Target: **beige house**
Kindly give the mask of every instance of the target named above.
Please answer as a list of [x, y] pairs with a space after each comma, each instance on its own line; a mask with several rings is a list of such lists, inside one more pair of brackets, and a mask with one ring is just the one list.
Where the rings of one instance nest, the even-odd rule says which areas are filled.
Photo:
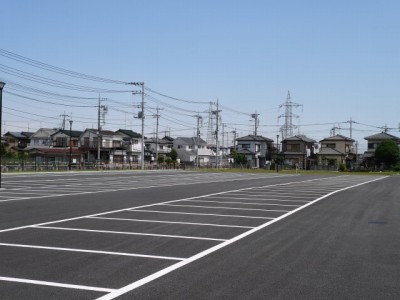
[[317, 154], [318, 160], [318, 165], [323, 166], [337, 166], [341, 163], [345, 163], [347, 168], [351, 168], [351, 162], [353, 161], [355, 153], [355, 148], [354, 144], [355, 140], [349, 138], [342, 135], [336, 135], [324, 139], [320, 141], [321, 146], [320, 150]]
[[282, 142], [282, 150], [281, 154], [283, 154], [285, 160], [283, 164], [294, 167], [295, 166], [301, 169], [310, 169], [311, 165], [311, 158], [314, 154], [314, 147], [317, 142], [314, 140], [303, 135], [297, 135], [292, 137], [284, 139]]

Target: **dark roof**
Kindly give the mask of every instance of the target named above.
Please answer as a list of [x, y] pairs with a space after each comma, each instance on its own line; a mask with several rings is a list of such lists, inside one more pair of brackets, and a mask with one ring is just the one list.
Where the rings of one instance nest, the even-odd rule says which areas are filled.
[[250, 135], [242, 137], [236, 139], [236, 141], [252, 141], [269, 142], [274, 142], [273, 140], [262, 136], [256, 135], [258, 136], [253, 135]]
[[283, 140], [282, 142], [289, 141], [302, 141], [308, 143], [316, 143], [316, 141], [303, 135], [295, 135], [297, 136], [290, 137]]
[[[41, 148], [32, 147], [24, 149], [24, 151], [31, 153], [50, 154], [60, 154], [69, 153], [70, 149], [71, 148]], [[74, 148], [74, 147], [71, 149], [73, 154], [80, 154], [82, 153], [78, 148]]]
[[7, 133], [3, 135], [6, 136], [12, 136], [19, 139], [25, 139], [30, 137], [33, 133], [29, 132], [7, 132]]
[[120, 129], [116, 132], [124, 133], [123, 134], [127, 135], [132, 138], [141, 138], [141, 134], [138, 133], [131, 130], [124, 129]]
[[392, 135], [385, 132], [380, 132], [382, 133], [375, 134], [364, 138], [367, 140], [386, 140], [390, 139], [393, 140], [400, 141], [400, 138], [397, 137]]
[[173, 141], [177, 141], [180, 140], [184, 143], [190, 145], [196, 144], [197, 145], [202, 144], [206, 144], [206, 143], [203, 139], [196, 137], [178, 137]]
[[175, 139], [169, 136], [166, 136], [161, 139], [166, 140], [170, 142], [171, 142], [175, 141], [173, 140]]
[[[53, 135], [54, 135], [61, 132], [62, 133], [68, 136], [70, 136], [74, 138], [79, 138], [83, 132], [81, 131], [77, 131], [71, 130], [73, 131], [68, 130], [64, 130], [60, 129], [60, 130], [52, 134]], [[71, 132], [71, 136], [70, 134]]]
[[[101, 130], [100, 133], [102, 135], [111, 136], [117, 134], [113, 131], [107, 130]], [[84, 131], [88, 131], [91, 132], [95, 134], [97, 134], [98, 130], [96, 129], [90, 128], [88, 128]]]
[[339, 134], [339, 135], [332, 136], [324, 139], [319, 142], [328, 141], [344, 141], [355, 142], [355, 140], [344, 136]]

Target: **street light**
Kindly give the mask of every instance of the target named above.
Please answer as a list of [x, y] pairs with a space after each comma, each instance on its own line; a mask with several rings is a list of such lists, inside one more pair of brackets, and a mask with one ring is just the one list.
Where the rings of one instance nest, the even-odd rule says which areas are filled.
[[280, 171], [279, 170], [278, 163], [278, 157], [279, 145], [278, 141], [279, 139], [279, 135], [276, 135], [277, 140], [276, 155], [276, 162], [275, 160], [276, 167], [276, 172]]
[[[5, 83], [1, 81], [0, 82], [0, 142], [1, 144], [2, 127], [1, 129], [2, 119], [2, 95], [3, 89], [5, 85]], [[3, 153], [0, 153], [0, 189], [1, 187], [1, 177], [2, 165], [2, 161], [1, 154]]]
[[70, 138], [69, 140], [70, 146], [69, 163], [69, 169], [71, 172], [72, 168], [72, 125], [73, 121], [71, 120], [69, 120], [70, 126]]

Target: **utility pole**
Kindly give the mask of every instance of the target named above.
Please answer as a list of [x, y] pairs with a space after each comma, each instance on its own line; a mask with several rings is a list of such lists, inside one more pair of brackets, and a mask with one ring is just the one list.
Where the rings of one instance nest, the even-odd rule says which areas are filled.
[[196, 155], [196, 167], [200, 166], [199, 165], [199, 151], [200, 135], [200, 128], [202, 124], [202, 115], [201, 117], [198, 113], [197, 115], [193, 116], [197, 118], [197, 128], [196, 135], [197, 139], [196, 143], [197, 148]]
[[157, 104], [156, 113], [156, 114], [152, 116], [155, 117], [156, 117], [156, 155], [155, 159], [158, 165], [158, 136], [159, 122], [159, 118], [160, 116], [159, 111], [160, 109]]
[[352, 124], [354, 123], [358, 123], [354, 121], [353, 121], [351, 117], [350, 120], [345, 123], [350, 123], [350, 137], [352, 140], [352, 130], [353, 132]]
[[219, 107], [219, 103], [217, 98], [216, 109], [217, 107], [216, 111], [213, 111], [213, 114], [216, 115], [216, 128], [215, 132], [216, 140], [216, 166], [218, 169], [219, 165], [219, 137], [218, 139], [219, 131], [219, 111], [220, 113]]
[[236, 140], [237, 132], [236, 128], [232, 131], [233, 135], [233, 144], [235, 151], [236, 149]]
[[258, 118], [259, 114], [257, 114], [257, 112], [251, 115], [251, 116], [254, 120], [254, 135], [257, 136], [257, 132], [259, 124], [259, 120]]
[[[101, 124], [101, 120], [103, 120], [103, 126], [105, 123], [105, 114], [106, 114], [108, 110], [107, 106], [103, 105], [101, 105], [101, 101], [103, 101], [106, 99], [101, 99], [99, 94], [98, 103], [98, 125], [97, 136], [98, 134], [97, 143], [97, 158], [98, 162], [100, 162], [101, 156], [102, 138], [102, 134], [101, 132], [102, 128]], [[102, 114], [102, 118], [101, 116]]]
[[[141, 86], [141, 111], [138, 115], [138, 118], [141, 118], [141, 127], [142, 125], [141, 132], [141, 136], [142, 134], [141, 141], [141, 168], [143, 171], [144, 167], [144, 121], [145, 117], [144, 108], [144, 82], [130, 82], [132, 83], [128, 83], [128, 84], [136, 86]], [[133, 93], [138, 93], [136, 92], [135, 92]]]

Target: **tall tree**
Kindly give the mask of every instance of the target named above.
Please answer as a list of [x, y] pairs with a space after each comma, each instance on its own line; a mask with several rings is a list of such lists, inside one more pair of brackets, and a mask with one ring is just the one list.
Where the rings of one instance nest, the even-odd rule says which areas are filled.
[[384, 163], [386, 168], [391, 169], [400, 159], [400, 151], [398, 145], [392, 140], [385, 140], [380, 143], [375, 151], [375, 158], [378, 163]]

